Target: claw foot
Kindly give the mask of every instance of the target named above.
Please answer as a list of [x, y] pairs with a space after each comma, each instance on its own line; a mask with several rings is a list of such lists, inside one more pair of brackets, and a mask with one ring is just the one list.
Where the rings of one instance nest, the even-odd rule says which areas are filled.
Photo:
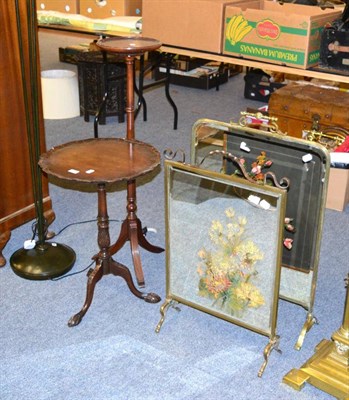
[[145, 302], [152, 303], [157, 303], [161, 300], [160, 296], [156, 294], [151, 292], [151, 293], [146, 294], [142, 296], [142, 297]]
[[69, 319], [68, 324], [69, 327], [73, 327], [77, 325], [81, 322], [82, 319], [84, 314], [83, 314], [80, 312], [76, 314]]

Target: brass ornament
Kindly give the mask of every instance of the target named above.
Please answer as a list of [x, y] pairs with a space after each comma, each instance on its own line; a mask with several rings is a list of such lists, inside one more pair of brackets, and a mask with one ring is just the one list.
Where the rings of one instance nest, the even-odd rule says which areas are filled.
[[313, 129], [309, 131], [304, 131], [307, 140], [316, 142], [322, 145], [330, 151], [332, 151], [343, 143], [348, 135], [348, 131], [342, 128], [338, 127], [330, 127], [332, 128], [327, 128], [321, 131], [316, 129]]

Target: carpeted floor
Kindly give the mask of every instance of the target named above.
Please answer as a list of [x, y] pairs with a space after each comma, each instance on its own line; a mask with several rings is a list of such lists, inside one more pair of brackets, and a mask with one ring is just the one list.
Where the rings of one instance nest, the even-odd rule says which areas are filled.
[[[91, 263], [91, 258], [98, 250], [96, 235], [97, 193], [62, 187], [52, 182], [49, 187], [56, 218], [51, 228], [57, 233], [64, 229], [54, 240], [72, 246], [78, 257], [70, 275], [55, 281], [30, 281], [15, 276], [8, 263], [0, 272], [0, 310], [1, 318], [0, 351], [1, 356], [0, 395], [1, 400], [113, 400], [207, 400], [211, 399], [262, 400], [328, 400], [333, 397], [307, 384], [299, 393], [281, 382], [283, 377], [291, 368], [299, 368], [314, 352], [314, 348], [323, 338], [328, 339], [339, 328], [342, 321], [345, 295], [344, 278], [348, 271], [349, 207], [343, 213], [326, 209], [314, 312], [320, 322], [307, 334], [302, 350], [293, 350], [307, 314], [302, 307], [280, 300], [277, 327], [282, 355], [273, 350], [263, 377], [257, 377], [268, 338], [184, 305], [180, 306], [180, 312], [170, 307], [160, 333], [154, 333], [160, 317], [160, 306], [165, 299], [165, 253], [155, 254], [140, 250], [146, 282], [146, 290], [158, 293], [163, 298], [159, 304], [145, 303], [131, 294], [123, 280], [113, 276], [106, 276], [96, 286], [93, 303], [80, 325], [73, 328], [67, 326], [68, 319], [81, 308], [85, 297], [86, 272], [78, 273]], [[189, 159], [191, 127], [198, 118], [210, 118], [225, 121], [238, 118], [239, 112], [247, 107], [260, 107], [261, 103], [244, 100], [243, 95], [243, 75], [233, 77], [217, 91], [171, 86], [171, 93], [179, 109], [179, 130], [172, 130], [173, 115], [162, 88], [147, 92], [148, 122], [143, 122], [140, 114], [136, 122], [137, 139], [151, 143], [162, 153], [165, 148], [184, 149]], [[144, 226], [156, 229], [147, 233], [147, 240], [156, 245], [165, 247], [164, 185], [163, 167], [147, 178], [139, 179], [137, 189], [138, 215]], [[84, 122], [82, 117], [65, 120], [45, 120], [47, 148], [74, 140], [93, 137], [93, 124]], [[48, 33], [40, 33], [41, 69], [75, 69], [72, 65], [58, 63], [58, 47], [72, 43], [73, 39]], [[126, 200], [124, 187], [119, 187], [108, 193], [108, 210], [111, 220], [111, 237], [115, 239], [125, 214]], [[7, 259], [31, 236], [31, 222], [14, 230], [3, 253]], [[125, 137], [126, 124], [119, 124], [113, 116], [100, 129], [100, 137]], [[131, 266], [130, 245], [126, 244], [116, 256], [121, 263]]]

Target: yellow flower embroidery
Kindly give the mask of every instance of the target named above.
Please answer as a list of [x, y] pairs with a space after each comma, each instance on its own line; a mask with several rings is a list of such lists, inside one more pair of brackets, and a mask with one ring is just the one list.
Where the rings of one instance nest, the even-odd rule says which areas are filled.
[[263, 306], [265, 302], [264, 298], [257, 286], [254, 283], [258, 274], [255, 265], [265, 257], [256, 244], [246, 235], [247, 218], [244, 216], [236, 216], [235, 211], [231, 208], [225, 209], [225, 215], [228, 221], [224, 227], [222, 221], [216, 220], [212, 221], [208, 234], [215, 251], [209, 251], [204, 248], [199, 250], [198, 255], [200, 259], [197, 270], [199, 277], [199, 294], [202, 296], [212, 298], [216, 306], [220, 306], [226, 309], [233, 315], [240, 314], [248, 308], [257, 308]]
[[248, 282], [242, 282], [240, 286], [236, 289], [236, 295], [240, 300], [247, 301], [247, 306], [250, 307], [258, 307], [264, 304], [265, 304], [264, 298], [261, 295], [259, 291], [255, 286]]

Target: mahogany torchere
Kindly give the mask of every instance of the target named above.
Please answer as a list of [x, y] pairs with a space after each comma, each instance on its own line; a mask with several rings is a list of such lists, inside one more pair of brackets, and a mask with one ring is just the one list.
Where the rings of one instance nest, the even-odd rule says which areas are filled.
[[[10, 238], [11, 230], [35, 218], [35, 211], [31, 177], [25, 113], [25, 108], [22, 79], [30, 90], [29, 67], [30, 54], [28, 40], [27, 9], [25, 0], [18, 0], [22, 30], [20, 37], [23, 43], [25, 76], [21, 74], [21, 64], [17, 25], [15, 1], [0, 1], [0, 24], [2, 32], [2, 38], [0, 42], [1, 65], [0, 70], [0, 89], [1, 93], [0, 106], [0, 167], [1, 171], [0, 178], [1, 195], [0, 208], [0, 266], [4, 266], [6, 261], [2, 254], [3, 249]], [[55, 217], [49, 195], [47, 179], [43, 179], [43, 200], [46, 222], [51, 223]], [[45, 142], [42, 110], [40, 103], [39, 118], [41, 146], [43, 152], [45, 149]], [[28, 100], [31, 108], [32, 97]]]
[[[150, 303], [156, 303], [160, 301], [160, 297], [154, 293], [142, 293], [134, 285], [131, 274], [128, 268], [111, 258], [116, 253], [118, 246], [110, 246], [109, 221], [107, 209], [106, 184], [127, 181], [134, 182], [136, 178], [152, 171], [160, 164], [160, 156], [158, 151], [150, 145], [138, 141], [116, 138], [107, 138], [105, 139], [91, 139], [71, 142], [54, 148], [41, 156], [39, 164], [46, 173], [67, 181], [93, 184], [97, 187], [98, 197], [98, 243], [100, 250], [98, 254], [93, 257], [96, 262], [96, 266], [88, 272], [88, 278], [86, 300], [81, 310], [69, 319], [68, 326], [78, 325], [91, 304], [96, 283], [106, 274], [111, 274], [122, 277], [126, 282], [131, 292], [136, 296]], [[127, 206], [130, 218], [135, 220], [133, 198], [129, 198]]]
[[[140, 56], [147, 52], [156, 50], [161, 47], [161, 42], [151, 38], [135, 37], [110, 37], [112, 38], [100, 39], [96, 44], [104, 51], [118, 54], [125, 59], [126, 67], [127, 90], [126, 93], [127, 139], [135, 139], [135, 134], [134, 119], [135, 115], [134, 98], [134, 61], [136, 56]], [[119, 238], [112, 248], [113, 253], [118, 251], [129, 240], [133, 259], [137, 282], [141, 288], [145, 285], [139, 250], [139, 245], [149, 251], [156, 253], [164, 252], [164, 249], [152, 245], [145, 239], [142, 227], [141, 222], [136, 215], [137, 206], [136, 205], [136, 187], [135, 180], [131, 179], [127, 181], [127, 197], [129, 201], [128, 210], [128, 216], [123, 222]]]

